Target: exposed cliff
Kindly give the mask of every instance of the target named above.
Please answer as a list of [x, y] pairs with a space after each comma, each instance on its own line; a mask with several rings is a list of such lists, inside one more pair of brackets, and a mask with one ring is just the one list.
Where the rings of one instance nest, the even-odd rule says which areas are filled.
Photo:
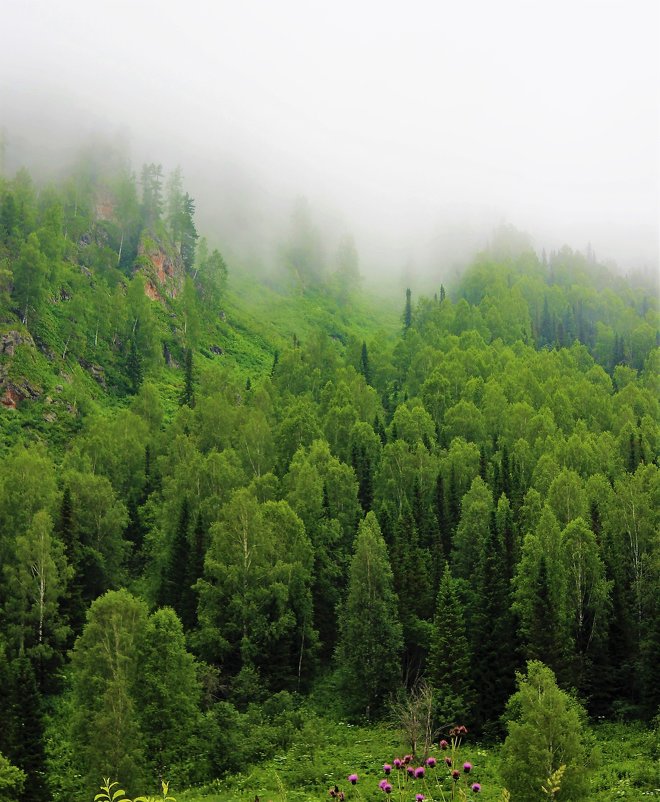
[[182, 289], [185, 271], [183, 262], [173, 245], [162, 237], [156, 236], [153, 232], [143, 233], [138, 244], [138, 256], [136, 262], [136, 272], [143, 273], [145, 280], [145, 293], [154, 300], [161, 300], [165, 298], [176, 298]]
[[19, 367], [16, 362], [21, 362], [25, 356], [36, 353], [36, 347], [33, 339], [29, 333], [11, 329], [0, 334], [0, 405], [8, 409], [15, 409], [20, 402], [28, 398], [34, 399], [39, 397], [41, 390], [28, 378], [23, 375], [24, 371], [23, 367]]

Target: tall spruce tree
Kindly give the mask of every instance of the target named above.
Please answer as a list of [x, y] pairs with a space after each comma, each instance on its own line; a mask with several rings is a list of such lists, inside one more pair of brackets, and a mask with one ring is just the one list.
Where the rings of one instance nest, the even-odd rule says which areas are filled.
[[47, 770], [44, 746], [43, 702], [38, 689], [34, 670], [31, 662], [26, 656], [20, 656], [9, 664], [8, 678], [9, 682], [9, 703], [3, 714], [3, 726], [8, 741], [6, 755], [14, 765], [26, 773], [29, 779], [20, 796], [18, 802], [44, 802], [50, 798], [47, 786]]
[[177, 526], [171, 546], [169, 557], [166, 568], [163, 573], [159, 597], [159, 604], [163, 606], [167, 605], [173, 608], [179, 617], [182, 613], [182, 601], [184, 597], [188, 575], [188, 564], [190, 548], [189, 541], [190, 515], [190, 504], [186, 495], [182, 502]]
[[499, 719], [515, 686], [515, 671], [517, 667], [517, 653], [515, 632], [511, 611], [510, 585], [507, 576], [506, 554], [493, 510], [488, 536], [482, 551], [474, 581], [475, 591], [475, 602], [471, 617], [471, 636], [473, 652], [478, 657], [473, 666], [474, 686], [476, 690], [478, 725], [486, 735], [499, 734]]
[[452, 576], [449, 564], [445, 563], [444, 571], [440, 582], [430, 639], [426, 677], [436, 692], [435, 713], [438, 726], [446, 728], [472, 719], [474, 700], [470, 669], [472, 656], [466, 633], [464, 613], [456, 583]]
[[412, 313], [411, 292], [410, 288], [406, 288], [406, 299], [404, 313], [403, 318], [404, 326], [404, 330], [408, 330], [412, 323]]
[[418, 532], [413, 513], [406, 499], [395, 526], [391, 561], [394, 581], [394, 587], [399, 603], [399, 618], [402, 624], [404, 644], [404, 680], [408, 686], [419, 680], [427, 648], [430, 631], [430, 620], [433, 614], [432, 579], [432, 564], [429, 551], [420, 545]]
[[399, 620], [397, 599], [393, 585], [393, 577], [386, 546], [374, 513], [370, 511], [359, 526], [350, 570], [348, 592], [340, 622], [340, 637], [337, 653], [341, 682], [347, 703], [352, 713], [372, 718], [383, 713], [389, 696], [397, 692], [401, 679], [401, 654], [403, 647], [402, 627]]
[[194, 388], [193, 369], [193, 353], [191, 348], [187, 348], [185, 356], [184, 379], [184, 388], [180, 400], [181, 405], [186, 405], [191, 408], [193, 408], [195, 404]]

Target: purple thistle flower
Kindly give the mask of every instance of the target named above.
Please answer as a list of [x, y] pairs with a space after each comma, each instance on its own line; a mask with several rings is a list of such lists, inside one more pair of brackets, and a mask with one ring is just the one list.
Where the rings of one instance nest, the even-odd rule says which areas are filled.
[[465, 762], [463, 765], [463, 770], [465, 773], [469, 773], [472, 769], [472, 764], [468, 762]]
[[460, 777], [460, 772], [457, 770], [453, 770], [451, 774], [452, 778], [457, 782]]
[[410, 777], [414, 777], [415, 773], [415, 771], [414, 767], [411, 766], [407, 766], [406, 769], [407, 773]]
[[445, 757], [444, 761], [448, 767], [451, 767], [452, 763], [452, 758], [450, 757]]
[[390, 794], [392, 791], [392, 786], [390, 783], [386, 783], [383, 787], [383, 791], [387, 794]]
[[379, 788], [382, 790], [384, 790], [384, 786], [388, 784], [388, 780], [384, 779], [379, 782]]
[[391, 773], [392, 767], [390, 764], [385, 763], [383, 766], [383, 770], [386, 775], [388, 775]]
[[432, 756], [431, 756], [426, 759], [426, 764], [429, 768], [433, 768], [436, 766], [437, 762], [436, 758]]
[[356, 774], [350, 774], [347, 779], [351, 784], [355, 785], [358, 781], [358, 775]]
[[416, 800], [416, 802], [423, 802], [425, 798], [424, 794], [418, 793], [415, 798]]
[[395, 768], [399, 769], [402, 767], [402, 763], [401, 759], [397, 758], [395, 760], [394, 758], [393, 764]]
[[424, 767], [420, 766], [420, 767], [415, 768], [414, 773], [415, 778], [417, 779], [421, 779], [425, 776], [425, 771]]
[[480, 784], [479, 783], [475, 783], [471, 786], [471, 790], [476, 793], [480, 792], [481, 788]]
[[446, 750], [447, 749], [449, 745], [447, 741], [448, 740], [443, 739], [441, 741], [440, 739], [439, 745], [442, 750]]

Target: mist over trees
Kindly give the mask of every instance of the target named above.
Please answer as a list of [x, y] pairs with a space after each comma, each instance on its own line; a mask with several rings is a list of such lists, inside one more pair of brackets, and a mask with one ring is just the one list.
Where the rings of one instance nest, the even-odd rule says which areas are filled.
[[[324, 715], [354, 721], [382, 722], [396, 694], [429, 683], [434, 727], [447, 729], [463, 721], [490, 743], [505, 737], [504, 760], [538, 763], [539, 783], [560, 767], [546, 760], [546, 732], [534, 728], [534, 688], [541, 688], [555, 726], [565, 729], [584, 717], [568, 693], [576, 693], [590, 716], [650, 719], [657, 713], [658, 494], [657, 299], [651, 286], [629, 281], [570, 247], [538, 256], [522, 233], [503, 227], [463, 274], [426, 297], [405, 286], [392, 305], [362, 283], [358, 245], [346, 234], [335, 252], [327, 250], [309, 204], [296, 201], [287, 238], [273, 249], [282, 271], [271, 285], [257, 282], [200, 235], [182, 173], [148, 162], [138, 178], [120, 154], [89, 151], [62, 182], [42, 187], [24, 170], [0, 181], [2, 461], [0, 465], [0, 695], [8, 720], [0, 735], [0, 753], [31, 778], [18, 799], [82, 798], [76, 774], [90, 787], [109, 772], [137, 791], [165, 774], [181, 787], [208, 781], [292, 745], [320, 697]], [[566, 741], [564, 789], [579, 788], [587, 754], [579, 737]]]

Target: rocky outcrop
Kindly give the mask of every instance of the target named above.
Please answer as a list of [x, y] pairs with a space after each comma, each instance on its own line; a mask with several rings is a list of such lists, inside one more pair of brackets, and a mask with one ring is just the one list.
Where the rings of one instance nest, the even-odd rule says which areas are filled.
[[143, 272], [145, 280], [145, 293], [153, 300], [161, 300], [165, 298], [175, 298], [181, 291], [183, 284], [185, 270], [182, 260], [173, 248], [151, 235], [142, 237], [138, 246], [137, 271]]
[[17, 347], [21, 345], [27, 345], [34, 348], [35, 344], [31, 335], [27, 333], [23, 333], [16, 330], [10, 330], [0, 335], [0, 355], [14, 356]]
[[95, 217], [97, 221], [109, 221], [114, 219], [115, 215], [115, 209], [116, 205], [114, 196], [110, 192], [109, 190], [101, 188], [97, 191], [95, 199], [95, 208], [94, 206]]
[[0, 334], [0, 405], [7, 409], [15, 409], [21, 401], [28, 399], [35, 399], [40, 397], [42, 391], [25, 378], [19, 379], [10, 376], [10, 366], [17, 349], [22, 346], [35, 349], [35, 343], [30, 334], [14, 330], [10, 330]]
[[82, 357], [77, 360], [81, 367], [89, 373], [95, 381], [105, 389], [107, 388], [104, 369], [99, 365], [92, 363]]

